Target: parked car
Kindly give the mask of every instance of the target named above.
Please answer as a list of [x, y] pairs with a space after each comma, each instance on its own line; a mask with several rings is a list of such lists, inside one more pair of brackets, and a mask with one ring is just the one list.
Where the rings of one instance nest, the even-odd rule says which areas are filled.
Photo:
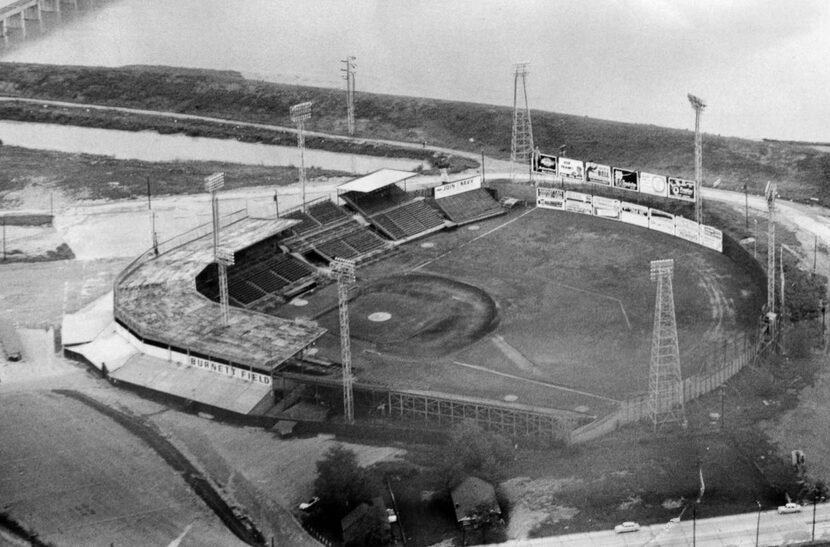
[[393, 523], [397, 522], [397, 516], [393, 508], [387, 508], [386, 511], [387, 515], [387, 519], [389, 523]]
[[298, 507], [302, 511], [308, 511], [316, 505], [320, 501], [320, 497], [315, 496], [308, 500], [309, 501], [301, 502]]
[[622, 533], [635, 532], [640, 530], [640, 526], [637, 522], [627, 521], [614, 527], [614, 531], [619, 534]]
[[789, 502], [784, 505], [778, 507], [778, 513], [780, 514], [797, 513], [802, 511], [802, 506], [793, 502]]

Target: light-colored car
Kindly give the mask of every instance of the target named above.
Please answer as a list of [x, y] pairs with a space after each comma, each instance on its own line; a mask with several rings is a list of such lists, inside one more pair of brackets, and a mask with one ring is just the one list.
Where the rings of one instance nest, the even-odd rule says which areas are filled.
[[397, 522], [397, 516], [393, 508], [387, 508], [386, 511], [387, 515], [387, 519], [389, 523], [393, 523]]
[[778, 513], [780, 514], [797, 513], [802, 511], [802, 506], [794, 502], [790, 502], [778, 507]]
[[309, 510], [317, 504], [320, 500], [320, 497], [315, 496], [308, 500], [309, 501], [301, 502], [298, 506], [300, 510], [305, 511]]
[[640, 531], [640, 526], [637, 522], [627, 521], [614, 527], [614, 531], [619, 534], [623, 533]]

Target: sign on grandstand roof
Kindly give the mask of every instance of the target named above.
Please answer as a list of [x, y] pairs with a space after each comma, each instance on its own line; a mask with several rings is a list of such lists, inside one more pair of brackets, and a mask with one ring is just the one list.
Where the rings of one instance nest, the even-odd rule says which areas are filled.
[[474, 176], [447, 183], [434, 188], [434, 195], [435, 199], [439, 199], [477, 189], [481, 188], [481, 175], [476, 175]]
[[224, 172], [218, 172], [212, 174], [205, 178], [205, 187], [206, 191], [213, 192], [220, 189], [224, 186]]

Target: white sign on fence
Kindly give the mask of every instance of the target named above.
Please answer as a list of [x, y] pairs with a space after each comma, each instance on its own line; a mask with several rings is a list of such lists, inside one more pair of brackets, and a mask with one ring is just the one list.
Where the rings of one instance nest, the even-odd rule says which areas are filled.
[[700, 225], [700, 244], [709, 248], [722, 252], [722, 233], [719, 229], [706, 225]]
[[592, 199], [592, 195], [579, 192], [569, 191], [565, 191], [565, 210], [567, 211], [591, 215], [593, 214]]
[[537, 206], [542, 208], [551, 209], [564, 210], [565, 197], [564, 196], [564, 191], [560, 189], [548, 188], [537, 188]]
[[561, 157], [560, 156], [558, 170], [559, 174], [563, 179], [568, 181], [583, 182], [584, 180], [584, 170], [583, 161]]
[[666, 212], [655, 209], [650, 209], [649, 228], [658, 231], [673, 235], [675, 231], [674, 215]]
[[699, 225], [698, 223], [676, 215], [675, 220], [675, 236], [696, 243], [700, 244], [699, 233]]
[[644, 172], [640, 172], [640, 191], [647, 194], [655, 195], [665, 197], [667, 196], [667, 189], [668, 189], [666, 176]]
[[599, 217], [615, 219], [619, 220], [620, 216], [621, 203], [620, 200], [597, 196], [593, 196], [593, 203], [594, 215]]
[[624, 222], [648, 228], [649, 226], [649, 208], [647, 207], [625, 202], [621, 202], [621, 207], [620, 220]]

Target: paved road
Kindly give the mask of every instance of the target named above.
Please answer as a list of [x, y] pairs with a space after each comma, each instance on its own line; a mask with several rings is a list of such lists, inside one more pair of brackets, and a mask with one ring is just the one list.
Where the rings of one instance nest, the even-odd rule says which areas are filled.
[[[812, 528], [812, 506], [807, 506], [802, 513], [778, 515], [776, 510], [762, 512], [759, 521], [757, 512], [715, 518], [699, 519], [695, 522], [687, 519], [677, 524], [643, 526], [639, 532], [616, 534], [611, 530], [524, 540], [517, 540], [499, 544], [503, 547], [550, 547], [639, 546], [678, 546], [695, 545], [703, 547], [756, 546], [756, 528], [760, 522], [758, 530], [758, 546], [775, 546], [807, 542], [811, 540]], [[830, 503], [816, 506], [815, 539], [830, 540]]]

